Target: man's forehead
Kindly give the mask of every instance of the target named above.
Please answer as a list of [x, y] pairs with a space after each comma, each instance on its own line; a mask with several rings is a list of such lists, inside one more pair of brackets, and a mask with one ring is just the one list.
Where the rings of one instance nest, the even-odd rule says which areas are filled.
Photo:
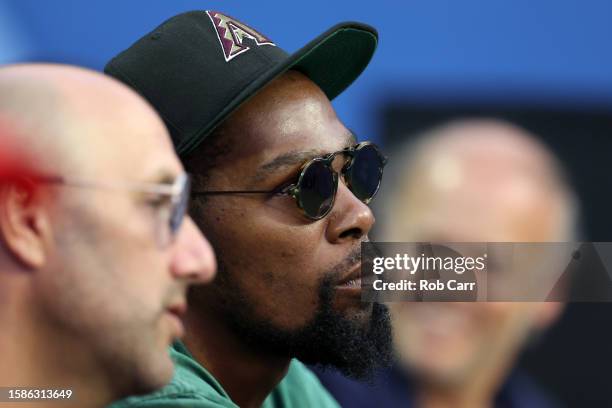
[[250, 181], [260, 180], [285, 168], [298, 165], [315, 156], [339, 150], [354, 143], [355, 138], [337, 117], [328, 97], [309, 79], [296, 73], [294, 82], [289, 76], [278, 79], [270, 84], [235, 112], [219, 130], [215, 136], [224, 139], [230, 153], [215, 167], [234, 183], [243, 184]]
[[137, 177], [151, 182], [166, 183], [172, 183], [184, 170], [180, 160], [177, 158], [171, 145], [166, 145], [166, 143], [160, 143], [154, 148], [142, 153], [143, 156], [138, 169], [134, 168], [134, 172], [132, 177]]
[[[169, 136], [161, 124], [154, 116], [150, 115], [132, 120], [124, 120], [120, 117], [112, 124], [105, 126], [98, 125], [98, 121], [93, 120], [87, 125], [89, 141], [87, 148], [82, 152], [80, 160], [81, 166], [68, 171], [68, 175], [78, 172], [84, 177], [96, 180], [162, 183], [171, 183], [183, 170], [181, 163], [175, 153]], [[95, 150], [95, 155], [90, 154]]]

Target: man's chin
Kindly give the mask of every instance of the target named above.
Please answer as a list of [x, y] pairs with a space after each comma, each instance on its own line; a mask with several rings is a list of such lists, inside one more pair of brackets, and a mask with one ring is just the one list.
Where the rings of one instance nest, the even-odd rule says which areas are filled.
[[263, 319], [253, 313], [256, 307], [244, 307], [249, 303], [246, 296], [237, 296], [243, 301], [234, 303], [227, 309], [225, 317], [226, 321], [244, 343], [258, 353], [298, 359], [305, 363], [334, 367], [346, 375], [355, 378], [366, 378], [372, 375], [377, 368], [390, 364], [392, 352], [391, 341], [392, 337], [390, 317], [385, 305], [374, 303], [361, 303], [361, 296], [339, 296], [331, 278], [322, 282], [319, 293], [319, 306], [307, 324], [300, 328], [291, 330], [273, 325], [269, 319]]
[[166, 345], [162, 350], [151, 351], [148, 359], [141, 365], [139, 378], [141, 378], [139, 394], [147, 394], [164, 387], [165, 386], [170, 383], [174, 374], [174, 364], [170, 356], [169, 349], [170, 345]]
[[392, 336], [390, 320], [386, 306], [379, 304], [368, 304], [366, 309], [350, 313], [324, 312], [319, 315], [308, 334], [311, 341], [305, 344], [304, 348], [297, 350], [296, 357], [306, 363], [327, 367], [333, 367], [349, 377], [357, 379], [363, 379], [371, 377], [378, 368], [387, 366], [391, 363], [392, 353], [391, 340]]
[[148, 361], [143, 361], [139, 365], [132, 361], [132, 366], [128, 368], [123, 372], [119, 369], [115, 369], [113, 381], [116, 382], [115, 399], [123, 398], [135, 395], [146, 395], [158, 390], [169, 384], [172, 379], [174, 372], [174, 365], [168, 354], [167, 349], [163, 352], [156, 352], [155, 355], [150, 355]]
[[352, 322], [357, 326], [361, 326], [364, 330], [372, 323], [373, 305], [372, 303], [358, 303], [360, 304], [343, 305], [336, 307], [336, 304], [334, 304], [334, 309], [339, 315]]

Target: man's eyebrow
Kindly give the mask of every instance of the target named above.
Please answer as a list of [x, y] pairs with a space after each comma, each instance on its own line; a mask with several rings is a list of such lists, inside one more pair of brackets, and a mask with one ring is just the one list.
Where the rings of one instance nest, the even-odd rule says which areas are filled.
[[263, 180], [269, 175], [277, 171], [282, 168], [291, 167], [305, 162], [315, 157], [320, 156], [325, 154], [325, 152], [318, 150], [311, 150], [307, 151], [293, 151], [285, 153], [262, 165], [257, 169], [252, 182], [257, 182]]
[[[259, 182], [266, 178], [269, 175], [283, 168], [296, 166], [295, 165], [304, 163], [313, 158], [327, 154], [332, 152], [312, 149], [314, 150], [302, 151], [293, 151], [283, 154], [264, 164], [258, 168], [252, 180], [254, 183]], [[357, 143], [356, 138], [353, 131], [349, 130], [345, 135], [345, 142], [343, 148], [352, 146]]]

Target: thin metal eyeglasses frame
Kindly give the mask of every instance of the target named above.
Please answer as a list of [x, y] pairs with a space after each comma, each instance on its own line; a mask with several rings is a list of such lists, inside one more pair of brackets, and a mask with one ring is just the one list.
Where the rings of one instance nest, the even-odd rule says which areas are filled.
[[[172, 184], [155, 183], [124, 181], [117, 181], [113, 182], [103, 181], [95, 181], [87, 180], [76, 177], [50, 176], [46, 175], [37, 175], [33, 177], [27, 177], [26, 180], [42, 183], [63, 185], [68, 187], [130, 191], [159, 196], [168, 196], [170, 199], [170, 231], [173, 238], [180, 227], [182, 220], [186, 213], [186, 208], [178, 208], [180, 204], [189, 200], [191, 182], [190, 177], [187, 173], [180, 173]], [[174, 213], [179, 209], [182, 213], [181, 215]]]

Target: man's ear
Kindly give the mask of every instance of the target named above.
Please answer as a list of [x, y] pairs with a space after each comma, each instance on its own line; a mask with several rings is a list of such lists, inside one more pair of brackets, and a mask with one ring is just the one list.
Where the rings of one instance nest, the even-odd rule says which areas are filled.
[[0, 238], [10, 255], [18, 262], [30, 269], [37, 269], [43, 266], [46, 260], [46, 247], [45, 243], [49, 229], [48, 208], [45, 207], [38, 188], [31, 183], [23, 182], [17, 182], [0, 185]]

